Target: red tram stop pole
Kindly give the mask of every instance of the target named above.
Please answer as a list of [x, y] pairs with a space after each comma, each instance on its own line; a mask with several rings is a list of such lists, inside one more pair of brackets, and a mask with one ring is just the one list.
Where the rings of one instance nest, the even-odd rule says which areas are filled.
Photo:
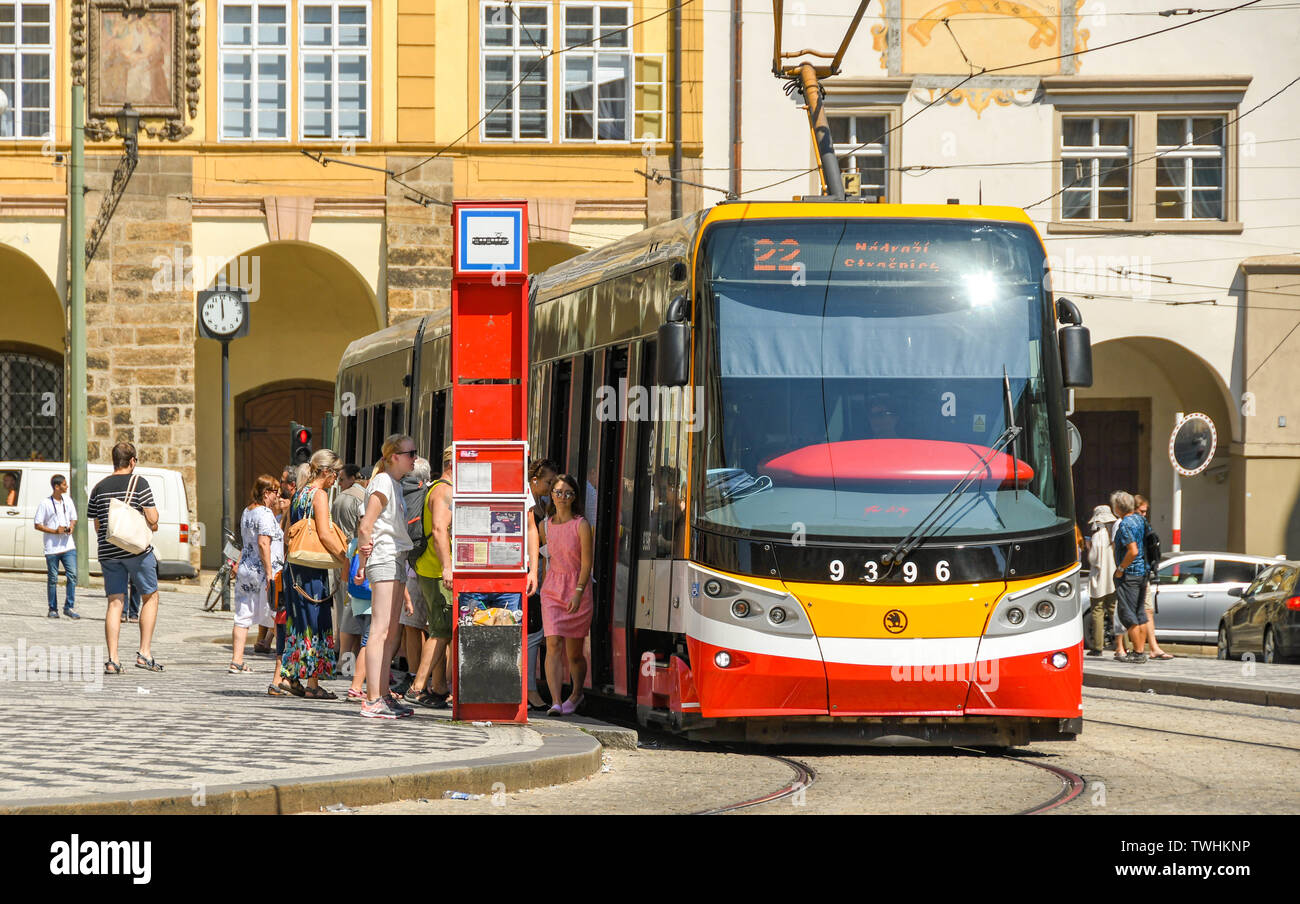
[[451, 359], [453, 463], [452, 567], [453, 581], [453, 718], [467, 720], [526, 722], [527, 528], [527, 382], [528, 372], [527, 207], [523, 201], [455, 202], [452, 213], [454, 258], [451, 297]]

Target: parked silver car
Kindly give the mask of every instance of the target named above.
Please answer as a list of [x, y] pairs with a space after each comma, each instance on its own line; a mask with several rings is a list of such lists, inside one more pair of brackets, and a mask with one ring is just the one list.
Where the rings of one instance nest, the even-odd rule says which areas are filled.
[[1230, 588], [1246, 588], [1264, 568], [1278, 564], [1279, 558], [1220, 552], [1191, 552], [1183, 551], [1163, 558], [1156, 571], [1156, 633], [1159, 641], [1214, 644], [1217, 640], [1219, 624], [1224, 613], [1238, 601], [1239, 596], [1229, 595]]

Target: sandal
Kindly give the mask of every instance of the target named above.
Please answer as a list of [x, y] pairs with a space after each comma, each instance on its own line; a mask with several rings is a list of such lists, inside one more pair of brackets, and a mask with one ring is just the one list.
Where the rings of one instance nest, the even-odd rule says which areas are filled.
[[1174, 655], [1162, 651], [1159, 655], [1150, 655], [1148, 659], [1155, 661], [1165, 661], [1175, 659]]
[[148, 670], [152, 672], [162, 672], [164, 669], [162, 665], [157, 663], [153, 658], [147, 659], [137, 650], [135, 667]]
[[272, 649], [270, 645], [263, 646], [255, 644], [253, 647], [253, 653], [265, 655], [271, 653]]
[[305, 689], [304, 698], [314, 700], [338, 700], [337, 695], [332, 692], [318, 686], [314, 687], [309, 687]]
[[293, 696], [300, 697], [305, 697], [306, 693], [306, 688], [302, 685], [297, 677], [292, 677], [289, 679], [288, 690]]
[[247, 673], [254, 671], [246, 663], [236, 663], [232, 661], [228, 667], [228, 674], [234, 674]]
[[120, 664], [114, 661], [110, 660], [105, 662], [104, 671], [105, 674], [117, 675], [121, 675], [123, 670]]
[[284, 688], [271, 683], [267, 689], [267, 696], [284, 697], [291, 696], [290, 692]]

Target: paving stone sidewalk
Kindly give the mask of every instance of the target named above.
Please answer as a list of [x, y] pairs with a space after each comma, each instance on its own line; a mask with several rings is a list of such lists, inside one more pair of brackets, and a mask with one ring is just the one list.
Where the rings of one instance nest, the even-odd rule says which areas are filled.
[[1177, 655], [1175, 659], [1134, 664], [1115, 661], [1109, 653], [1101, 657], [1084, 657], [1084, 684], [1088, 686], [1171, 694], [1202, 699], [1217, 699], [1243, 703], [1300, 708], [1300, 664], [1265, 664], [1256, 657], [1243, 660], [1221, 661], [1210, 657]]
[[[122, 624], [119, 646], [124, 675], [103, 675], [105, 599], [101, 589], [78, 593], [79, 620], [47, 618], [44, 581], [6, 574], [0, 577], [0, 707], [4, 712], [0, 761], [0, 812], [57, 804], [121, 802], [119, 809], [140, 811], [123, 801], [210, 799], [242, 789], [274, 787], [277, 799], [290, 786], [328, 781], [343, 796], [351, 776], [367, 784], [365, 802], [379, 794], [386, 777], [455, 774], [464, 783], [485, 783], [485, 766], [496, 766], [502, 780], [522, 786], [530, 767], [542, 783], [572, 780], [600, 768], [599, 744], [572, 725], [480, 726], [451, 722], [449, 711], [423, 711], [398, 722], [362, 719], [357, 704], [268, 697], [264, 691], [275, 666], [273, 657], [248, 652], [249, 675], [228, 675], [230, 614], [201, 612], [201, 588], [164, 585], [152, 653], [166, 671], [156, 674], [132, 667], [139, 637], [138, 624]], [[559, 755], [566, 767], [537, 770], [537, 763]], [[348, 682], [341, 678], [323, 684], [343, 698]], [[290, 808], [305, 807], [300, 796]]]

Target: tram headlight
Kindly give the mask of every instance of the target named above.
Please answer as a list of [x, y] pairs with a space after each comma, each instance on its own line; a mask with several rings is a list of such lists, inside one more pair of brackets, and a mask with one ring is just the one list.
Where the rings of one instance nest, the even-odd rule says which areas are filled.
[[778, 606], [772, 608], [769, 613], [769, 618], [773, 624], [781, 624], [786, 620], [787, 614], [784, 608]]
[[1069, 656], [1064, 652], [1055, 652], [1051, 658], [1051, 664], [1058, 669], [1064, 669], [1069, 663]]
[[722, 586], [720, 582], [715, 579], [710, 579], [705, 583], [704, 588], [705, 593], [711, 597], [716, 597], [722, 594]]
[[1055, 613], [1055, 607], [1049, 600], [1043, 600], [1038, 603], [1035, 608], [1035, 612], [1041, 619], [1048, 620], [1052, 618]]
[[746, 599], [737, 599], [732, 603], [731, 610], [734, 616], [738, 618], [745, 618], [751, 613], [751, 605]]
[[1023, 622], [1025, 615], [1024, 611], [1018, 607], [1012, 607], [1006, 611], [1006, 618], [1009, 623], [1013, 625], [1019, 625]]
[[720, 668], [726, 669], [731, 665], [732, 659], [730, 653], [726, 651], [720, 651], [715, 654], [715, 664]]
[[1067, 598], [1073, 593], [1074, 589], [1072, 582], [1062, 580], [1053, 587], [1053, 591], [1058, 597]]

